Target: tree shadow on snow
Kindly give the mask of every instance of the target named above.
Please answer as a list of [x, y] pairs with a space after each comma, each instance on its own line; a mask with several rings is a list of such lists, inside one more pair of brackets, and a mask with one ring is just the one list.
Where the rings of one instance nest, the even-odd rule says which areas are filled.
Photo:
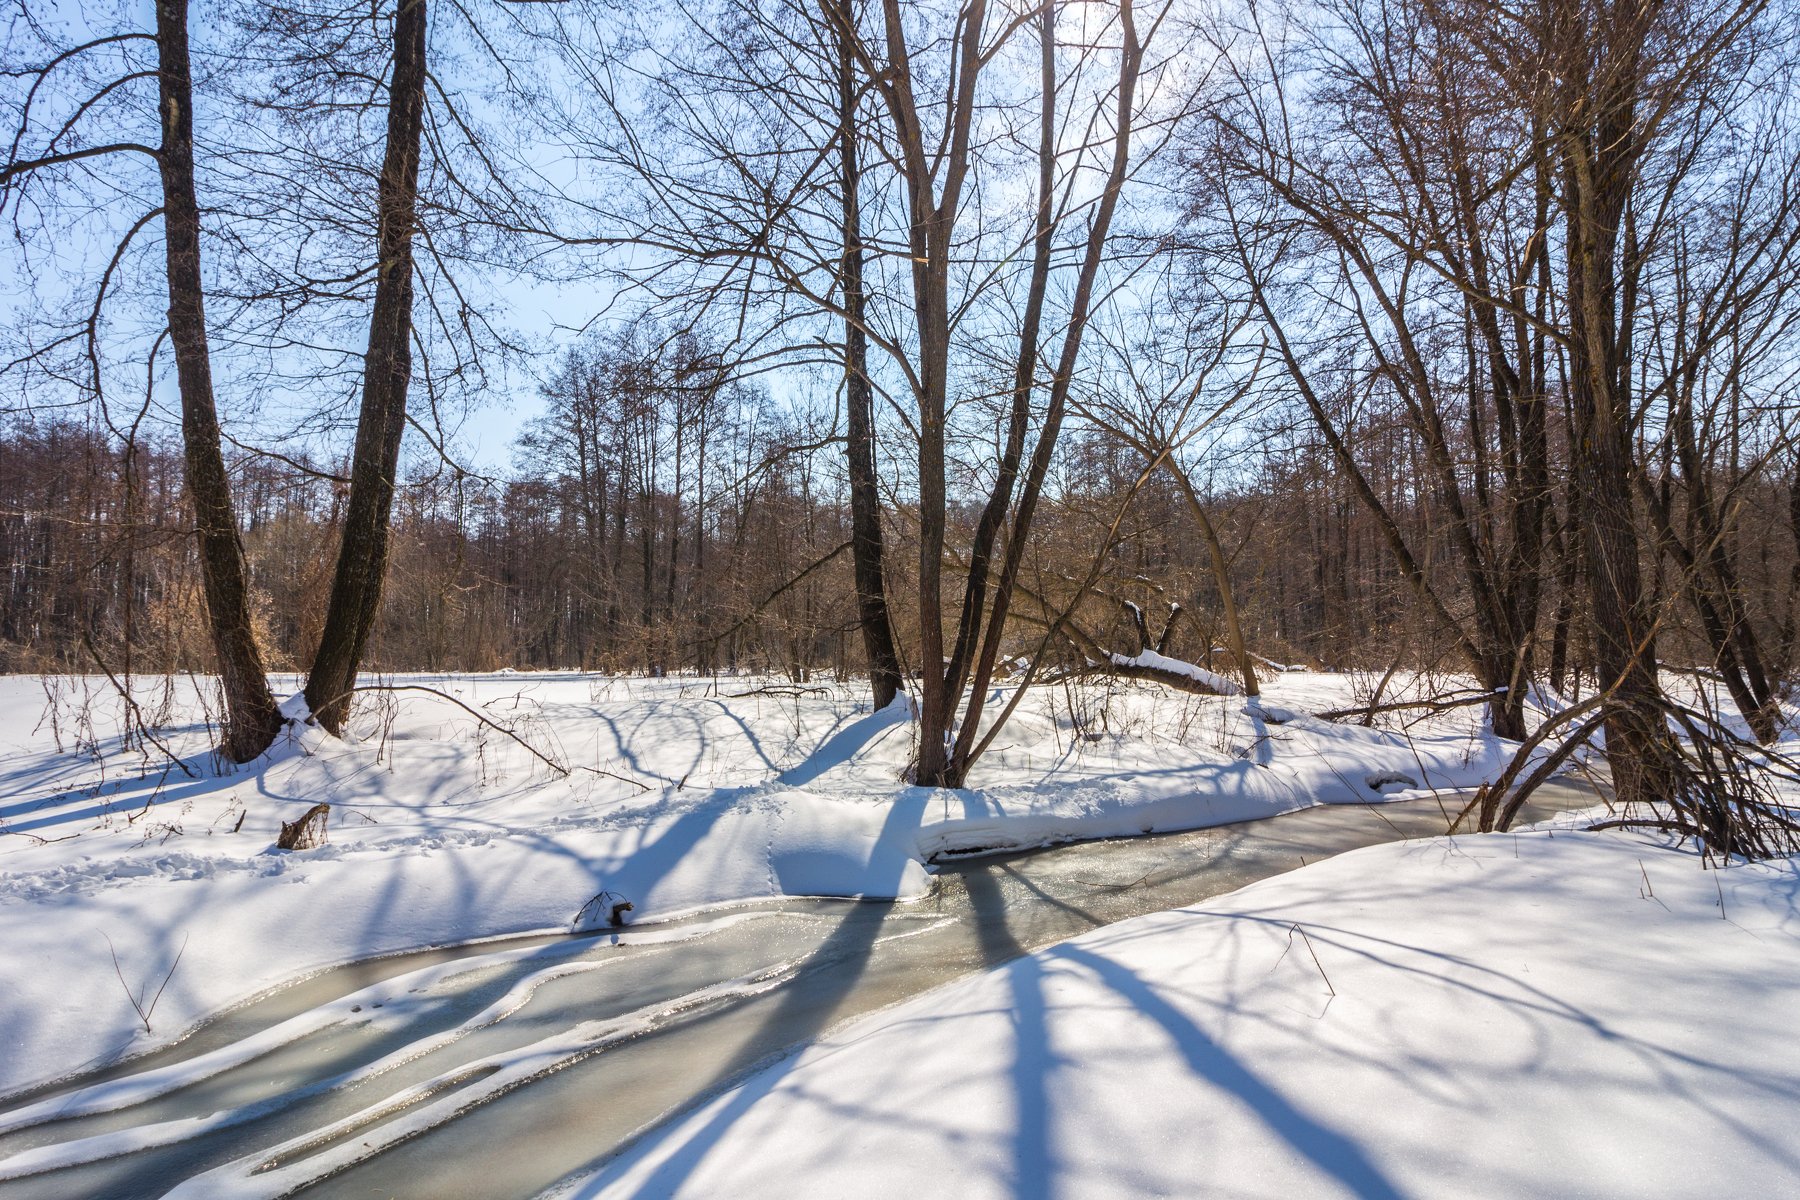
[[[774, 1008], [728, 1063], [692, 1093], [699, 1105], [740, 1080], [745, 1083], [696, 1129], [682, 1128], [676, 1112], [638, 1139], [614, 1150], [652, 1149], [679, 1136], [683, 1139], [643, 1182], [638, 1195], [668, 1195], [680, 1187], [729, 1129], [755, 1102], [774, 1091], [792, 1068], [802, 1049], [826, 1029], [864, 972], [895, 900], [866, 900], [850, 906], [842, 920], [775, 994]], [[897, 803], [891, 808], [883, 834], [917, 821], [916, 804]], [[899, 886], [898, 869], [893, 879], [871, 879], [871, 890]], [[785, 1058], [773, 1061], [769, 1046], [787, 1047]]]
[[1118, 963], [1071, 943], [1048, 949], [1046, 956], [1079, 964], [1164, 1030], [1196, 1077], [1233, 1096], [1256, 1114], [1266, 1127], [1314, 1165], [1363, 1200], [1398, 1200], [1403, 1195], [1378, 1169], [1355, 1140], [1305, 1114], [1277, 1090], [1270, 1086], [1133, 972]]

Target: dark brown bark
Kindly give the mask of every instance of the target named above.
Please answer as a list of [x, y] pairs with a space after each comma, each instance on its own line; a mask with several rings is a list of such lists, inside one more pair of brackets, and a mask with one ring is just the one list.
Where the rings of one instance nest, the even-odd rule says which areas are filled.
[[387, 140], [378, 193], [379, 272], [371, 316], [362, 401], [352, 464], [350, 492], [330, 601], [319, 645], [306, 686], [306, 700], [319, 723], [332, 733], [341, 733], [368, 638], [378, 616], [387, 562], [390, 518], [411, 373], [413, 255], [418, 171], [424, 118], [427, 25], [425, 0], [400, 0], [393, 24], [394, 51], [389, 93]]
[[156, 8], [162, 143], [158, 158], [162, 185], [167, 269], [169, 338], [175, 359], [182, 414], [186, 482], [193, 507], [209, 630], [225, 697], [226, 716], [221, 750], [232, 762], [246, 762], [266, 750], [278, 732], [282, 718], [268, 687], [264, 663], [252, 623], [247, 575], [222, 447], [211, 373], [200, 257], [200, 222], [194, 168], [192, 81], [185, 0], [158, 0]]
[[1630, 398], [1629, 314], [1621, 320], [1630, 281], [1619, 278], [1621, 240], [1640, 143], [1634, 124], [1636, 77], [1626, 68], [1633, 46], [1645, 36], [1633, 11], [1610, 7], [1598, 28], [1553, 28], [1552, 37], [1572, 48], [1563, 93], [1563, 125], [1557, 138], [1563, 177], [1574, 474], [1582, 481], [1582, 504], [1575, 517], [1589, 591], [1589, 619], [1604, 705], [1607, 759], [1620, 803], [1678, 799], [1674, 766], [1681, 759], [1663, 720], [1667, 705], [1657, 680], [1655, 622], [1640, 576], [1640, 548], [1633, 508], [1632, 408]]
[[1559, 696], [1563, 694], [1569, 660], [1569, 643], [1577, 596], [1579, 555], [1566, 522], [1559, 525], [1556, 536], [1558, 560], [1557, 592], [1558, 598], [1553, 620], [1550, 654], [1548, 667], [1550, 690]]
[[951, 322], [949, 288], [956, 224], [969, 171], [977, 83], [983, 60], [981, 41], [987, 13], [986, 0], [972, 0], [960, 17], [958, 68], [947, 97], [948, 126], [940, 156], [932, 154], [916, 99], [903, 0], [882, 0], [887, 62], [879, 86], [895, 124], [901, 153], [900, 172], [907, 193], [914, 318], [918, 351], [914, 380], [918, 417], [920, 692], [918, 782], [929, 785], [954, 785], [946, 770], [958, 698], [949, 692], [945, 673], [942, 579], [947, 516], [945, 438]]
[[852, 523], [852, 551], [859, 624], [869, 671], [874, 705], [878, 709], [886, 707], [904, 685], [887, 606], [883, 561], [884, 547], [876, 473], [873, 393], [868, 374], [858, 160], [855, 121], [855, 90], [848, 30], [854, 27], [847, 2], [841, 5], [837, 33], [839, 49], [839, 130], [842, 189], [843, 260], [841, 269], [845, 315], [847, 455]]

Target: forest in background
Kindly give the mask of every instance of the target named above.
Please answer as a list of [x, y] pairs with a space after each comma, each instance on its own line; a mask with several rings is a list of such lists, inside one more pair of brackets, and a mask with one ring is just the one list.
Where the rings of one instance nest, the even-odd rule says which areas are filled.
[[[621, 414], [580, 355], [571, 355], [504, 477], [476, 476], [437, 461], [417, 465], [396, 494], [393, 561], [369, 666], [379, 670], [768, 671], [804, 682], [815, 672], [866, 675], [851, 581], [849, 509], [839, 446], [794, 425], [791, 412], [754, 387], [724, 387], [703, 418], [648, 409]], [[117, 444], [76, 422], [16, 428], [0, 439], [0, 554], [9, 566], [0, 606], [0, 671], [94, 671], [100, 664], [147, 673], [207, 671], [209, 655], [178, 447], [140, 448], [128, 482]], [[1270, 662], [1342, 670], [1462, 670], [1454, 646], [1423, 624], [1374, 523], [1302, 426], [1258, 442], [1242, 489], [1205, 499], [1225, 547], [1250, 650]], [[1066, 603], [1074, 579], [1106, 543], [1104, 573], [1078, 624], [1106, 646], [1133, 651], [1128, 601], [1158, 615], [1182, 606], [1169, 645], [1173, 655], [1229, 671], [1217, 585], [1175, 485], [1157, 478], [1137, 491], [1126, 523], [1109, 540], [1106, 523], [1137, 477], [1137, 463], [1107, 439], [1093, 434], [1070, 442], [1065, 490], [1054, 499], [1032, 566], [1031, 591]], [[311, 464], [247, 457], [233, 467], [261, 629], [276, 670], [301, 670], [317, 641], [344, 497], [342, 484]], [[1793, 485], [1777, 479], [1728, 480], [1719, 481], [1754, 518], [1733, 522], [1726, 547], [1751, 620], [1781, 679], [1794, 677], [1797, 563]], [[1562, 542], [1536, 636], [1547, 649], [1545, 683], [1572, 694], [1594, 675], [1570, 546]], [[1716, 657], [1684, 592], [1681, 560], [1666, 553], [1643, 564], [1669, 615], [1660, 649], [1668, 666], [1709, 669]], [[1401, 427], [1370, 447], [1384, 501], [1421, 545], [1432, 542], [1432, 513], [1406, 501], [1420, 490]], [[900, 566], [916, 551], [916, 514], [890, 506], [888, 538]], [[1441, 543], [1429, 553], [1438, 587], [1466, 608], [1454, 563]], [[1082, 645], [1063, 637], [1053, 647], [1062, 666], [1083, 664]], [[903, 608], [896, 613], [902, 647], [917, 645]], [[690, 478], [671, 479], [678, 435]]]

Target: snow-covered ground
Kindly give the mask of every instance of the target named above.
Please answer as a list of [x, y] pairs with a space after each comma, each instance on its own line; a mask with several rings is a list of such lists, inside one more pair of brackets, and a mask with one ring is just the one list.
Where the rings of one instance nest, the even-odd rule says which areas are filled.
[[608, 1169], [564, 1194], [582, 1197], [1024, 1197], [1767, 1197], [1796, 1195], [1800, 1166], [1800, 861], [1700, 870], [1698, 859], [1639, 836], [1562, 831], [1390, 844], [1357, 851], [1249, 886], [1212, 904], [1126, 920], [964, 980], [844, 1028], [648, 1137]]
[[[765, 679], [643, 679], [504, 673], [390, 680], [411, 690], [371, 695], [346, 742], [298, 725], [264, 760], [233, 771], [209, 762], [206, 693], [190, 682], [140, 681], [139, 702], [165, 745], [186, 760], [178, 767], [156, 748], [122, 750], [120, 706], [105, 679], [0, 677], [0, 937], [9, 967], [0, 978], [0, 1095], [168, 1043], [207, 1015], [307, 973], [370, 955], [592, 922], [591, 898], [606, 889], [631, 900], [636, 922], [774, 895], [919, 896], [930, 857], [1239, 821], [1320, 803], [1365, 802], [1471, 785], [1498, 772], [1508, 751], [1481, 734], [1478, 709], [1463, 709], [1413, 729], [1410, 737], [1301, 715], [1351, 702], [1360, 681], [1344, 676], [1288, 674], [1268, 685], [1266, 722], [1240, 698], [1181, 696], [1148, 684], [1035, 688], [963, 792], [918, 789], [903, 782], [913, 737], [905, 705], [873, 713], [855, 686], [784, 693]], [[300, 853], [273, 849], [278, 829], [321, 800], [333, 805], [329, 845]], [[469, 708], [512, 730], [537, 753], [471, 715]]]

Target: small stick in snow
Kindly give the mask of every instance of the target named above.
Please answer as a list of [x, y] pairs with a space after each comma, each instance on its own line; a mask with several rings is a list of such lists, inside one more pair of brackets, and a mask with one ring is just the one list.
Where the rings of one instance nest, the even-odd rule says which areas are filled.
[[109, 936], [103, 932], [102, 936], [107, 942], [116, 974], [132, 1006], [143, 1024], [146, 1034], [151, 1033], [151, 1017], [155, 1008], [185, 953], [189, 935], [184, 935], [183, 943], [161, 984], [146, 1008], [132, 991], [125, 979], [114, 947]]
[[1335, 999], [1337, 994], [1321, 964], [1306, 932], [1296, 924], [1290, 926], [1290, 945], [1293, 934], [1298, 933], [1309, 952], [1322, 978], [1326, 982], [1331, 998]]
[[641, 781], [600, 768], [581, 766], [580, 769], [596, 775], [611, 778], [637, 787], [646, 792], [652, 790], [649, 785]]
[[1660, 905], [1667, 911], [1671, 911], [1661, 899], [1655, 896], [1653, 888], [1650, 883], [1643, 860], [1639, 857], [1640, 871], [1644, 881], [1644, 886], [1640, 891], [1640, 897], [1649, 900], [1653, 900]]

